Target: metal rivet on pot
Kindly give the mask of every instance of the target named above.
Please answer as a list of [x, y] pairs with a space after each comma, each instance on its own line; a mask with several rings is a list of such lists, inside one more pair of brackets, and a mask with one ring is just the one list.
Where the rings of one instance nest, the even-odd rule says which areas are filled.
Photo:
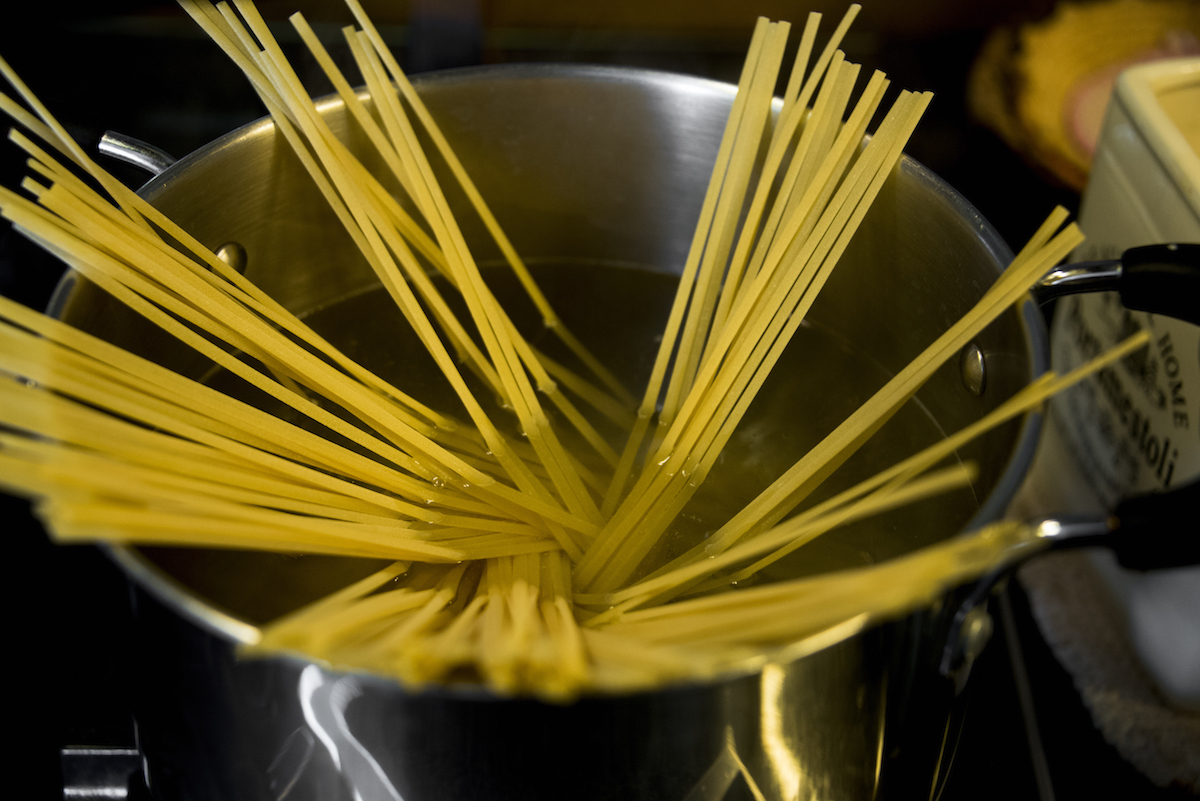
[[963, 623], [960, 635], [960, 645], [964, 661], [970, 662], [980, 655], [988, 642], [994, 629], [993, 621], [984, 606], [976, 606], [969, 611]]
[[983, 394], [986, 383], [985, 361], [983, 353], [976, 343], [971, 343], [963, 349], [960, 358], [960, 372], [964, 386], [972, 394], [978, 396]]
[[214, 254], [240, 274], [244, 274], [246, 269], [248, 257], [245, 248], [236, 242], [229, 242], [218, 248]]

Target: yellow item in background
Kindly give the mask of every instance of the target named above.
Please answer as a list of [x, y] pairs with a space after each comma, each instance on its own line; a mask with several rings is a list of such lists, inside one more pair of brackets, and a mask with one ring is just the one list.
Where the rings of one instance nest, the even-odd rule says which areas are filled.
[[1118, 73], [1137, 64], [1164, 59], [1200, 54], [1200, 4], [1186, 0], [1111, 0], [1107, 2], [1060, 3], [1048, 19], [1014, 28], [1000, 28], [992, 33], [982, 47], [968, 84], [968, 102], [972, 115], [1000, 135], [1011, 148], [1067, 186], [1082, 191], [1087, 180], [1104, 112]]

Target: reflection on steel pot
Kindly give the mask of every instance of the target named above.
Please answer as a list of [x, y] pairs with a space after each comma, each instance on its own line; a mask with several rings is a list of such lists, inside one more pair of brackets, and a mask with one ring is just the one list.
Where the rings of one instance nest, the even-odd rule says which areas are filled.
[[[897, 622], [861, 631], [836, 629], [797, 647], [794, 659], [749, 675], [637, 694], [587, 697], [567, 706], [498, 697], [468, 687], [409, 690], [382, 678], [338, 671], [290, 657], [239, 660], [237, 644], [254, 639], [254, 626], [370, 571], [358, 560], [163, 549], [112, 549], [113, 556], [135, 580], [144, 679], [135, 714], [152, 790], [165, 798], [277, 799], [612, 798], [690, 799], [909, 796], [930, 791], [955, 728], [955, 683], [939, 671], [948, 630], [981, 632], [954, 622], [957, 604], [950, 598]], [[466, 69], [425, 78], [417, 86], [520, 253], [585, 308], [591, 299], [570, 288], [587, 271], [636, 268], [648, 275], [676, 273], [685, 256], [734, 89], [720, 83], [634, 70], [552, 67]], [[908, 159], [897, 168], [811, 313], [811, 323], [882, 375], [894, 372], [974, 303], [1011, 257], [1005, 245], [970, 205], [924, 168]], [[293, 310], [304, 314], [369, 294], [375, 278], [269, 122], [243, 128], [175, 164], [142, 190], [155, 204], [212, 248], [226, 246], [244, 260], [246, 276]], [[958, 453], [982, 468], [973, 490], [859, 539], [836, 540], [816, 561], [831, 567], [904, 553], [1000, 515], [1026, 467], [1036, 440], [1037, 420], [1032, 418], [998, 429]], [[935, 438], [980, 417], [1045, 368], [1045, 337], [1036, 309], [1013, 309], [976, 339], [969, 358], [940, 369], [916, 397], [916, 415]], [[159, 336], [93, 287], [68, 279], [55, 301], [55, 312], [130, 349], [198, 376], [209, 367]], [[854, 374], [781, 378], [781, 393], [806, 382], [814, 395], [836, 398]], [[332, 100], [320, 108], [353, 148], [362, 144]], [[781, 423], [801, 428], [794, 399]], [[463, 215], [467, 238], [482, 242], [471, 216]], [[481, 244], [480, 262], [495, 257]]]

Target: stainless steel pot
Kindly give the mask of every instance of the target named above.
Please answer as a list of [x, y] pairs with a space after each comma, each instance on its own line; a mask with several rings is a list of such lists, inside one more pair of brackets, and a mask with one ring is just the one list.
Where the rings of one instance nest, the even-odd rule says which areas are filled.
[[[797, 647], [795, 660], [722, 681], [625, 696], [593, 696], [564, 707], [466, 689], [408, 690], [380, 677], [335, 671], [294, 658], [238, 659], [237, 648], [263, 619], [365, 571], [356, 561], [238, 553], [113, 548], [112, 555], [134, 580], [142, 670], [136, 713], [151, 791], [165, 799], [441, 799], [566, 798], [728, 799], [753, 797], [746, 774], [767, 798], [870, 798], [928, 793], [954, 735], [955, 683], [939, 669], [949, 632], [958, 606], [952, 598], [897, 622], [858, 632], [833, 632]], [[524, 66], [456, 71], [423, 78], [418, 88], [523, 257], [564, 270], [588, 264], [633, 265], [668, 274], [681, 269], [734, 87], [688, 77], [610, 68]], [[810, 316], [893, 372], [973, 304], [1011, 257], [1005, 243], [964, 199], [921, 165], [905, 159], [889, 182]], [[375, 279], [268, 121], [236, 131], [173, 165], [143, 188], [144, 195], [207, 244], [245, 257], [246, 275], [297, 313], [371, 287]], [[986, 380], [965, 379], [959, 362], [939, 371], [916, 399], [945, 432], [978, 418], [1047, 366], [1045, 332], [1031, 302], [991, 326], [972, 346]], [[983, 468], [969, 504], [930, 504], [890, 548], [905, 551], [999, 516], [1029, 463], [1039, 427], [1035, 416], [995, 431], [958, 454]], [[196, 376], [209, 368], [102, 294], [69, 276], [56, 297], [53, 311], [86, 329]], [[335, 100], [321, 110], [353, 145], [359, 141]], [[468, 239], [483, 240], [465, 214]]]

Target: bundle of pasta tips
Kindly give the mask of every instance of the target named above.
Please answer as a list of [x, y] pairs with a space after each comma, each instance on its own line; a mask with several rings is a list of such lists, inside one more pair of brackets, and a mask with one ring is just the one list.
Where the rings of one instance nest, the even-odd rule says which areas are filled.
[[[426, 107], [355, 0], [348, 0], [360, 27], [344, 31], [360, 77], [347, 78], [299, 14], [291, 23], [335, 88], [385, 175], [375, 174], [331, 129], [251, 2], [213, 5], [185, 0], [181, 5], [248, 76], [274, 123], [450, 388], [454, 402], [442, 409], [411, 395], [401, 378], [378, 375], [351, 358], [89, 159], [9, 68], [3, 70], [23, 102], [0, 101], [18, 126], [9, 137], [31, 158], [23, 193], [2, 190], [4, 216], [80, 274], [277, 405], [251, 404], [10, 302], [2, 301], [0, 483], [32, 498], [57, 541], [202, 546], [383, 559], [389, 565], [258, 630], [262, 652], [285, 650], [418, 683], [468, 677], [502, 691], [565, 698], [589, 689], [646, 686], [677, 678], [711, 675], [764, 658], [779, 646], [842, 622], [898, 614], [1019, 545], [1011, 526], [919, 555], [928, 569], [908, 565], [895, 592], [869, 597], [799, 580], [746, 589], [746, 580], [829, 529], [970, 483], [973, 468], [947, 459], [957, 444], [1032, 408], [1073, 377], [1044, 377], [974, 426], [794, 515], [795, 508], [907, 401], [926, 379], [1080, 241], [1057, 211], [977, 305], [775, 482], [705, 539], [664, 547], [674, 521], [696, 497], [892, 171], [930, 97], [904, 92], [880, 115], [888, 80], [878, 72], [865, 80], [838, 48], [857, 6], [818, 49], [819, 15], [809, 15], [780, 106], [773, 97], [789, 33], [788, 23], [758, 22], [681, 277], [640, 401], [608, 371], [556, 312], [501, 228]], [[494, 292], [435, 175], [442, 162], [567, 360], [530, 341]]]

